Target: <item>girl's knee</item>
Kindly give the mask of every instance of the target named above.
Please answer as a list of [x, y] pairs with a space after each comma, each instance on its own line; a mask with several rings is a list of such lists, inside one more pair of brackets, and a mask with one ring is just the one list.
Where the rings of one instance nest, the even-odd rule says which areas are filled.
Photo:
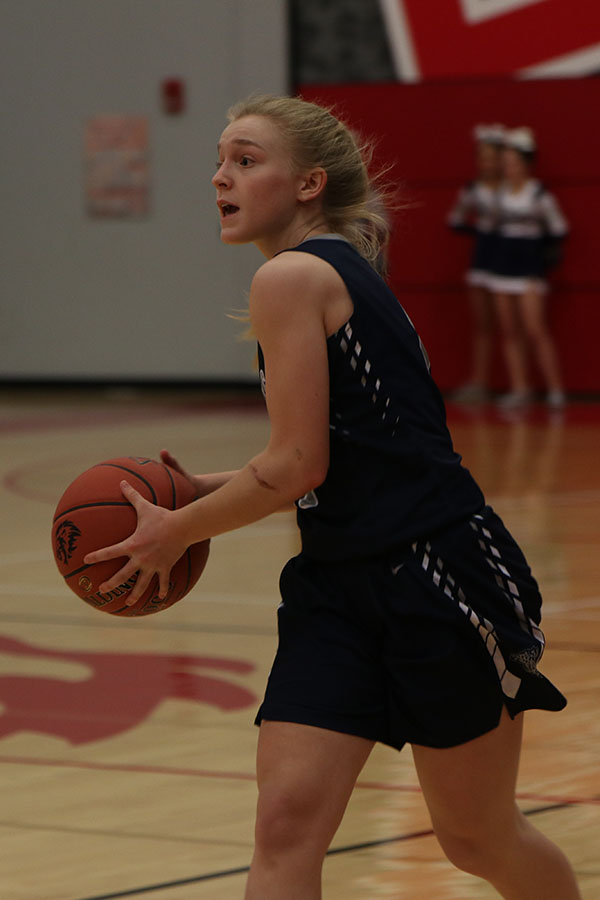
[[467, 827], [459, 829], [435, 828], [436, 836], [448, 860], [457, 868], [470, 874], [489, 880], [494, 878], [495, 874], [501, 870], [507, 854], [519, 839], [519, 831], [517, 819], [511, 819], [502, 826], [498, 824], [490, 826], [480, 822], [470, 823]]
[[259, 798], [255, 829], [256, 846], [264, 852], [277, 855], [312, 842], [318, 830], [315, 826], [319, 816], [319, 810], [317, 798], [297, 792], [287, 792], [283, 790], [272, 790]]
[[520, 338], [522, 333], [522, 329], [520, 321], [516, 316], [511, 314], [512, 315], [503, 315], [499, 316], [499, 326], [502, 337], [506, 340], [516, 340]]
[[549, 331], [547, 325], [543, 320], [533, 319], [529, 319], [524, 322], [524, 330], [528, 339], [534, 343], [538, 343], [549, 339]]
[[490, 869], [491, 855], [486, 843], [476, 837], [469, 837], [436, 833], [440, 844], [448, 860], [457, 868], [472, 875], [486, 878]]

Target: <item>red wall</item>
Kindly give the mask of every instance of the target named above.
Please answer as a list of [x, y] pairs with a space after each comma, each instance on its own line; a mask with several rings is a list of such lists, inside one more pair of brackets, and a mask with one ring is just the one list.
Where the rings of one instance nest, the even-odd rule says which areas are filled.
[[[556, 195], [572, 227], [562, 266], [553, 274], [549, 310], [552, 328], [558, 345], [567, 389], [574, 392], [600, 392], [600, 353], [597, 349], [597, 336], [600, 331], [600, 129], [597, 124], [600, 107], [600, 78], [524, 81], [508, 80], [360, 85], [299, 88], [304, 98], [334, 106], [339, 115], [365, 135], [378, 141], [374, 166], [394, 164], [388, 178], [401, 184], [400, 198], [408, 205], [397, 217], [391, 253], [391, 283], [421, 334], [431, 356], [435, 378], [443, 389], [451, 389], [468, 375], [470, 319], [462, 280], [470, 249], [469, 239], [448, 231], [444, 220], [459, 187], [472, 176], [472, 128], [476, 122], [500, 121], [511, 127], [526, 124], [535, 129], [540, 149], [536, 173]], [[498, 389], [506, 385], [499, 352], [494, 377]]]

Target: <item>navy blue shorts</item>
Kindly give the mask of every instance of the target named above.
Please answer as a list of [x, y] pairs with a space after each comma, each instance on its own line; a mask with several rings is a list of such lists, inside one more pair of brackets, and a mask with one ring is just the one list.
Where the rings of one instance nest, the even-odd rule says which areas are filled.
[[287, 562], [280, 579], [282, 602], [278, 611], [279, 646], [256, 723], [264, 720], [294, 722], [334, 730], [401, 748], [406, 742], [440, 748], [462, 744], [496, 727], [504, 705], [512, 716], [527, 708], [562, 709], [567, 700], [537, 669], [545, 641], [539, 628], [541, 600], [538, 587], [523, 555], [497, 515], [488, 506], [472, 518], [428, 539], [376, 558], [338, 562], [315, 561], [301, 554]]

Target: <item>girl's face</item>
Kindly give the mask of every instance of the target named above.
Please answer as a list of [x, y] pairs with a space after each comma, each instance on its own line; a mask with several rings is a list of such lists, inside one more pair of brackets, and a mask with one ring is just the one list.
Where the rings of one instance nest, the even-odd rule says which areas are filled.
[[505, 177], [509, 180], [519, 181], [529, 177], [529, 165], [518, 150], [509, 147], [504, 149], [503, 154], [503, 169]]
[[303, 210], [302, 193], [303, 176], [294, 171], [289, 150], [282, 134], [275, 124], [266, 117], [251, 115], [240, 118], [229, 124], [222, 134], [218, 147], [219, 158], [217, 171], [211, 182], [216, 188], [221, 227], [221, 239], [227, 244], [239, 244], [254, 242], [265, 255], [270, 256], [289, 245], [285, 236], [291, 235]]
[[477, 146], [476, 156], [477, 160], [478, 171], [482, 179], [492, 180], [499, 179], [501, 172], [501, 166], [500, 153], [498, 148], [488, 143], [481, 142]]

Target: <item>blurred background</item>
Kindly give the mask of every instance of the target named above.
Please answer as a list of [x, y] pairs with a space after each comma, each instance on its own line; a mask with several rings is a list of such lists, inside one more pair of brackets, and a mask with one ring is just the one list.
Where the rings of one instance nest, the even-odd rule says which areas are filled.
[[[446, 229], [445, 217], [459, 187], [473, 175], [473, 126], [480, 121], [532, 126], [539, 142], [538, 176], [558, 198], [572, 227], [563, 262], [553, 275], [550, 316], [568, 392], [585, 398], [600, 392], [600, 362], [595, 345], [600, 322], [597, 224], [600, 219], [600, 10], [593, 0], [218, 0], [2, 0], [0, 68], [3, 87], [0, 378], [4, 383], [178, 383], [243, 385], [255, 382], [251, 345], [235, 340], [236, 328], [226, 314], [243, 306], [250, 279], [260, 258], [254, 247], [232, 250], [220, 244], [212, 185], [216, 145], [229, 104], [252, 91], [295, 92], [333, 105], [350, 123], [377, 142], [376, 165], [391, 165], [389, 177], [399, 183], [405, 208], [397, 218], [391, 256], [391, 281], [429, 349], [437, 382], [447, 391], [463, 382], [467, 371], [470, 321], [463, 281], [470, 243]], [[499, 353], [493, 379], [498, 391], [506, 384]]]

